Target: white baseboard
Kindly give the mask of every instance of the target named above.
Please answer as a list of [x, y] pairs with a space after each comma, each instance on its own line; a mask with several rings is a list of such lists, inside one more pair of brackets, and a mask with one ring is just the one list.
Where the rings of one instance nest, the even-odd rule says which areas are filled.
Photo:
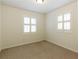
[[46, 40], [47, 41], [56, 45], [66, 49], [73, 52], [78, 53], [78, 51], [71, 49], [65, 47], [56, 43], [52, 41]]
[[19, 46], [29, 44], [39, 42], [44, 40], [36, 40], [34, 41], [29, 42], [23, 43], [25, 42], [21, 43], [20, 43], [16, 45], [11, 45], [7, 47], [3, 47], [2, 50], [10, 48]]

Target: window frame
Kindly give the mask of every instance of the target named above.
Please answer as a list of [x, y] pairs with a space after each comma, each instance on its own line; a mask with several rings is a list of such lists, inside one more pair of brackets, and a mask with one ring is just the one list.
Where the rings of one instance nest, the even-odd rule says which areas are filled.
[[[58, 17], [57, 19], [58, 23], [57, 21], [57, 29], [61, 31], [63, 30], [64, 31], [71, 31], [71, 13], [69, 12], [70, 13], [65, 13], [61, 15], [60, 15], [57, 17], [62, 16], [62, 21], [58, 21]], [[64, 23], [66, 23], [69, 22], [70, 23], [70, 27], [69, 25], [70, 29], [64, 29], [65, 25], [64, 27]], [[67, 14], [70, 14], [70, 16], [69, 20], [64, 20], [65, 16], [63, 16]], [[61, 23], [62, 23], [62, 29], [58, 29], [58, 24]], [[66, 27], [67, 25], [68, 25], [67, 23]], [[66, 19], [67, 19], [67, 18], [66, 17]], [[69, 27], [67, 27], [67, 28], [68, 28]]]
[[36, 27], [35, 31], [36, 29], [35, 33], [37, 31], [37, 22], [36, 18], [31, 18], [31, 19], [30, 23], [32, 20], [32, 19], [36, 19], [35, 20], [36, 23], [34, 24], [31, 23], [30, 25], [31, 29], [30, 27], [30, 32], [34, 32], [32, 30], [32, 26], [35, 26]]
[[[64, 22], [63, 20], [63, 27], [64, 31], [71, 31], [71, 13], [66, 13], [63, 15]], [[64, 23], [66, 23], [67, 25], [65, 26], [69, 25], [67, 23], [69, 22], [70, 24], [69, 28], [70, 26], [70, 29], [67, 29], [68, 27], [65, 29], [64, 28]], [[65, 19], [67, 20], [64, 19], [66, 14], [66, 18], [67, 16], [67, 14], [70, 14], [69, 21], [68, 18]]]
[[[23, 32], [25, 33], [34, 32], [32, 30], [32, 26], [36, 26], [34, 33], [35, 32], [37, 31], [37, 19], [35, 18], [34, 17], [36, 24], [32, 24], [31, 21], [33, 17], [29, 17], [25, 16], [24, 18], [24, 22], [25, 21], [25, 17], [29, 18], [29, 24], [25, 24], [25, 22], [24, 23], [24, 28]], [[27, 31], [25, 31], [25, 25], [29, 26], [29, 32]]]
[[[63, 28], [63, 17], [64, 16], [60, 15], [58, 17], [58, 26], [60, 22], [61, 23], [62, 23], [62, 29], [59, 29], [59, 25], [58, 28], [57, 26], [58, 30], [62, 30]], [[62, 18], [62, 20], [60, 21], [59, 20], [61, 16]]]

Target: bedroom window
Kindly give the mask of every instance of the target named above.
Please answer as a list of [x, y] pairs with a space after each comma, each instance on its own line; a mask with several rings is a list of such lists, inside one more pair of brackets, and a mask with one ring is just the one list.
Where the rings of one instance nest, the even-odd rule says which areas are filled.
[[30, 18], [28, 17], [24, 17], [24, 32], [30, 32]]
[[71, 27], [70, 25], [71, 15], [70, 13], [66, 13], [66, 14], [58, 16], [58, 30], [62, 30], [69, 31]]
[[36, 32], [36, 18], [24, 17], [24, 32]]
[[66, 13], [65, 15], [64, 13], [64, 30], [70, 30], [70, 24], [71, 14], [70, 13]]
[[61, 30], [63, 29], [63, 16], [61, 15], [59, 16], [58, 17], [58, 29]]
[[31, 18], [31, 32], [36, 32], [36, 18]]

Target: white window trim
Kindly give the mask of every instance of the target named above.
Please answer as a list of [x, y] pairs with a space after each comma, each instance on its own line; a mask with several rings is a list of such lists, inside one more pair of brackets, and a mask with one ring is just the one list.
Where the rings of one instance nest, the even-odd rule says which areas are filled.
[[[34, 25], [36, 28], [34, 32], [37, 32], [37, 20], [36, 20], [36, 24], [33, 24], [31, 23], [32, 18], [31, 17], [28, 17], [30, 19], [30, 23], [29, 24], [26, 24], [24, 23], [24, 26], [26, 25], [29, 25], [31, 27], [29, 28], [29, 32], [27, 32], [25, 31], [25, 26], [23, 31], [24, 33], [28, 33], [31, 32], [32, 33], [33, 32], [32, 30], [32, 28], [31, 28]], [[36, 18], [35, 18], [36, 19]]]
[[[59, 31], [70, 32], [71, 30], [71, 12], [70, 15], [70, 20], [66, 20], [65, 22], [64, 17], [64, 15], [67, 13], [63, 14], [62, 14], [62, 18], [63, 20], [62, 21], [58, 21], [58, 18], [57, 19], [58, 23], [57, 21], [57, 28]], [[65, 29], [64, 28], [64, 23], [66, 22], [70, 22], [70, 29], [69, 30]], [[62, 29], [58, 29], [58, 24], [61, 23], [62, 23]], [[60, 14], [58, 17], [60, 16], [61, 16]]]

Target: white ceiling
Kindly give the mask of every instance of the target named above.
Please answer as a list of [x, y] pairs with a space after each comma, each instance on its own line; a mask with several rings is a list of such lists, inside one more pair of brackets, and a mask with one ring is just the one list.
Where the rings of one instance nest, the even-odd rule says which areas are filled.
[[77, 0], [44, 0], [44, 3], [42, 4], [38, 4], [37, 5], [36, 0], [2, 0], [3, 4], [5, 4], [16, 7], [24, 9], [33, 11], [37, 12], [46, 13], [50, 11], [60, 7], [71, 2], [75, 1]]

